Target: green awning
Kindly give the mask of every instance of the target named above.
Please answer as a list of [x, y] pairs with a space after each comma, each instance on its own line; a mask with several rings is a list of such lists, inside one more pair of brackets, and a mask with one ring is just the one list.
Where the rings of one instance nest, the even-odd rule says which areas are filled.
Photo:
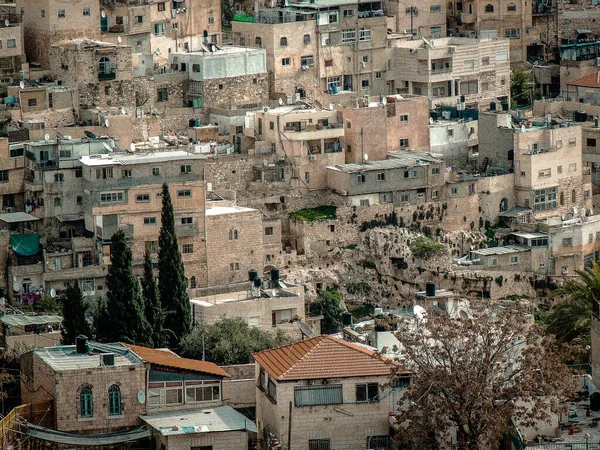
[[10, 326], [40, 325], [52, 323], [61, 323], [63, 319], [61, 316], [55, 315], [28, 316], [21, 314], [8, 314], [0, 317], [0, 322]]
[[12, 248], [18, 255], [25, 256], [30, 256], [35, 255], [40, 252], [39, 237], [39, 233], [32, 233], [28, 234], [14, 234], [10, 236], [10, 243]]

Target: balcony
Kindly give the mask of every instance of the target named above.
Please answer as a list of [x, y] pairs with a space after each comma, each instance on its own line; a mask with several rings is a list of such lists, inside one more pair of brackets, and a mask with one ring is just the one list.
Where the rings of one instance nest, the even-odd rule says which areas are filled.
[[114, 233], [115, 233], [119, 230], [123, 230], [125, 234], [126, 239], [133, 239], [134, 233], [134, 229], [133, 225], [129, 224], [122, 224], [119, 226], [113, 226], [97, 227], [96, 231], [96, 235], [99, 239], [107, 241], [110, 240]]
[[182, 225], [176, 226], [176, 235], [178, 238], [182, 237], [186, 237], [197, 236], [199, 233], [199, 228], [197, 223], [192, 223], [194, 224]]
[[115, 80], [116, 78], [116, 69], [109, 69], [111, 70], [106, 70], [98, 73], [98, 80], [101, 81]]

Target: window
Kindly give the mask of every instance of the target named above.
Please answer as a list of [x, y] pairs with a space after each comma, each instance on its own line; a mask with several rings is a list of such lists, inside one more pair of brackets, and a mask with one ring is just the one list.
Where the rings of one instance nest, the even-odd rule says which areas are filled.
[[543, 189], [535, 191], [535, 198], [534, 202], [536, 211], [540, 211], [545, 210], [552, 209], [557, 207], [557, 187], [553, 187], [551, 188]]
[[157, 218], [155, 217], [144, 217], [144, 225], [156, 225], [157, 223]]
[[182, 217], [180, 220], [181, 225], [189, 225], [193, 224], [193, 217]]
[[79, 195], [77, 196], [76, 197], [76, 205], [82, 205], [83, 203], [83, 197]]
[[159, 12], [164, 11], [165, 11], [166, 7], [165, 9], [165, 2], [162, 2], [157, 4], [157, 8]]
[[111, 385], [108, 391], [109, 405], [109, 415], [121, 415], [121, 393], [120, 388], [116, 385]]
[[168, 383], [163, 382], [148, 382], [148, 405], [153, 406], [173, 404], [183, 404], [183, 386], [181, 382], [170, 382], [168, 387], [164, 386]]
[[125, 169], [127, 170], [122, 170], [122, 178], [130, 178], [132, 177], [132, 173], [131, 169]]
[[468, 95], [477, 94], [478, 92], [478, 81], [476, 80], [473, 80], [469, 81], [465, 81], [460, 83], [460, 93], [463, 95]]
[[142, 15], [138, 15], [134, 17], [134, 23], [137, 24], [142, 24], [143, 22], [143, 17]]
[[507, 6], [507, 11], [510, 12], [516, 12], [517, 8], [515, 3], [509, 3]]
[[584, 199], [589, 199], [590, 197], [590, 190], [585, 190], [584, 193]]
[[186, 403], [208, 402], [221, 400], [221, 390], [220, 383], [216, 381], [203, 380], [205, 381], [186, 381], [186, 390], [185, 388]]
[[308, 55], [310, 56], [302, 56], [301, 59], [301, 66], [306, 67], [314, 66], [314, 56], [312, 55]]
[[520, 29], [518, 28], [509, 28], [505, 29], [505, 38], [514, 39], [518, 39], [520, 36]]
[[269, 399], [276, 404], [277, 402], [277, 386], [274, 381], [269, 377], [267, 385], [267, 395]]
[[497, 267], [497, 258], [495, 257], [491, 257], [489, 258], [488, 259], [488, 266], [491, 267]]
[[431, 194], [432, 199], [437, 199], [439, 196], [439, 191], [437, 190], [433, 190], [432, 189]]
[[342, 389], [342, 385], [315, 385], [313, 386], [296, 386], [294, 389], [294, 403], [296, 407], [305, 406], [328, 405], [343, 404]]
[[369, 87], [369, 80], [367, 79], [365, 79], [361, 81], [361, 86], [364, 90], [365, 89]]
[[154, 32], [156, 36], [164, 36], [165, 33], [166, 23], [156, 23], [154, 26], [155, 29]]
[[405, 389], [409, 387], [411, 383], [411, 376], [407, 375], [403, 375], [396, 378], [393, 382], [393, 389]]
[[403, 115], [399, 115], [399, 121], [402, 125], [403, 124], [409, 123], [409, 115], [407, 114], [401, 114]]
[[23, 156], [24, 154], [24, 150], [21, 146], [21, 148], [16, 148], [10, 149], [9, 155], [11, 158]]
[[356, 30], [354, 29], [343, 29], [342, 32], [342, 43], [356, 42]]
[[229, 231], [229, 240], [238, 240], [239, 234], [238, 230], [236, 229], [232, 229], [230, 230]]
[[490, 64], [490, 58], [488, 57], [483, 57], [482, 59], [482, 63], [480, 63], [484, 66], [486, 66]]
[[209, 17], [208, 20], [208, 25], [214, 25], [215, 21], [214, 22], [214, 17]]
[[29, 98], [31, 99], [28, 99], [28, 106], [31, 107], [37, 106], [37, 99], [33, 98]]
[[291, 65], [291, 59], [289, 58], [282, 58], [282, 66], [287, 66]]
[[304, 45], [305, 44], [310, 44], [311, 42], [311, 38], [310, 34], [305, 34], [303, 38]]
[[191, 173], [192, 171], [192, 166], [190, 165], [181, 165], [181, 173]]
[[41, 17], [44, 18], [46, 17], [46, 10], [42, 9], [41, 12]]
[[587, 138], [587, 146], [590, 147], [596, 147], [596, 139], [594, 138]]
[[274, 228], [272, 227], [265, 227], [264, 232], [265, 236], [272, 236], [274, 233]]
[[389, 437], [384, 435], [385, 436], [368, 436], [367, 439], [367, 449], [385, 449], [389, 448]]
[[57, 173], [55, 174], [54, 175], [54, 181], [57, 182], [64, 182], [64, 174], [62, 173]]
[[330, 11], [328, 16], [329, 22], [329, 24], [335, 24], [339, 22], [339, 15], [338, 11]]
[[309, 439], [308, 444], [309, 442], [309, 450], [330, 450], [330, 439]]
[[562, 246], [565, 247], [571, 247], [572, 245], [572, 238], [563, 238], [562, 242]]
[[343, 16], [346, 17], [354, 17], [354, 10], [351, 9], [347, 9], [343, 11]]
[[407, 148], [409, 145], [409, 139], [407, 138], [403, 139], [400, 139], [400, 148]]
[[92, 389], [89, 387], [83, 387], [80, 392], [80, 417], [84, 418], [93, 417], [93, 398]]
[[489, 90], [489, 83], [487, 82], [483, 82], [481, 88], [483, 92], [484, 90], [484, 92]]
[[574, 139], [569, 139], [568, 144], [570, 146], [576, 146], [576, 138], [572, 138]]
[[113, 177], [113, 168], [108, 167], [110, 168], [97, 168], [96, 171], [96, 179], [112, 179]]
[[485, 7], [485, 13], [493, 13], [494, 11], [494, 6], [491, 4], [487, 4]]
[[154, 254], [158, 253], [159, 245], [158, 246], [158, 241], [146, 241], [145, 244], [145, 250], [149, 252], [150, 254]]
[[451, 190], [451, 195], [454, 196], [458, 195], [458, 188], [456, 187], [452, 187]]
[[570, 164], [569, 165], [569, 172], [576, 172], [577, 170], [577, 165], [576, 163], [572, 163]]
[[168, 92], [167, 88], [158, 88], [157, 91], [157, 101], [160, 102], [164, 102], [168, 101]]
[[378, 71], [378, 72], [375, 73], [375, 78], [378, 79], [382, 79], [382, 73]]
[[59, 9], [58, 12], [58, 18], [65, 18], [66, 16], [65, 10], [63, 9]]
[[182, 253], [185, 254], [189, 254], [193, 253], [193, 244], [183, 244], [182, 247]]
[[148, 202], [150, 201], [150, 194], [137, 194], [136, 197], [136, 201], [137, 203]]
[[416, 178], [417, 176], [417, 170], [405, 170], [404, 173], [404, 178]]
[[280, 46], [287, 46], [288, 44], [287, 37], [281, 37], [280, 40]]
[[357, 183], [364, 183], [366, 182], [366, 178], [364, 174], [360, 174], [358, 175], [357, 176]]
[[360, 207], [362, 208], [366, 208], [370, 206], [370, 202], [369, 199], [361, 199], [360, 202]]
[[173, 31], [178, 31], [179, 29], [179, 22], [176, 22], [172, 24], [172, 27]]
[[430, 33], [433, 37], [440, 36], [442, 31], [442, 27], [440, 26], [434, 26], [430, 27]]
[[191, 190], [181, 190], [177, 192], [178, 199], [179, 198], [190, 198], [192, 197], [192, 193]]
[[339, 76], [335, 76], [333, 77], [328, 77], [327, 80], [327, 87], [330, 91], [331, 90], [333, 86], [340, 87], [341, 85], [341, 77]]
[[364, 384], [356, 384], [356, 402], [375, 402], [379, 401], [379, 387], [377, 383], [368, 383]]
[[83, 16], [91, 16], [91, 12], [90, 8], [83, 8]]
[[551, 175], [551, 169], [547, 168], [549, 169], [544, 169], [539, 171], [538, 173], [538, 177], [541, 178], [550, 177]]
[[519, 256], [510, 256], [510, 265], [517, 265], [519, 262]]
[[359, 29], [359, 40], [362, 41], [370, 41], [371, 39], [371, 28], [369, 27], [364, 27]]
[[124, 193], [122, 192], [106, 192], [100, 194], [100, 202], [103, 203], [113, 203], [122, 202], [124, 198]]
[[239, 271], [239, 263], [235, 262], [237, 263], [230, 263], [230, 271]]
[[72, 154], [71, 150], [60, 150], [59, 153], [59, 158], [71, 158]]
[[453, 137], [454, 133], [454, 130], [452, 129], [447, 129], [447, 136], [449, 137]]
[[438, 13], [442, 12], [442, 8], [441, 5], [431, 5], [430, 8], [430, 13]]
[[385, 181], [385, 173], [383, 172], [379, 173], [377, 173], [376, 176], [377, 181]]

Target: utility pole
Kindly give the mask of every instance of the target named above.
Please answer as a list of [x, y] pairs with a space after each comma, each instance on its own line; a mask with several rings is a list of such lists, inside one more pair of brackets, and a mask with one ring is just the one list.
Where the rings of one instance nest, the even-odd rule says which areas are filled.
[[364, 141], [363, 128], [361, 127], [360, 135], [361, 137], [361, 164], [365, 162], [364, 159]]

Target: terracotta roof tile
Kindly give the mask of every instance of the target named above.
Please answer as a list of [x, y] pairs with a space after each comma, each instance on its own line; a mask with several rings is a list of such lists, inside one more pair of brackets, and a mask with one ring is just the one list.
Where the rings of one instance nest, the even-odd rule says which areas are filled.
[[596, 73], [594, 73], [584, 77], [567, 83], [567, 85], [583, 87], [596, 88], [600, 88], [600, 84], [598, 81], [599, 75]]
[[123, 343], [148, 364], [153, 365], [213, 375], [224, 377], [230, 377], [228, 373], [216, 364], [210, 362], [179, 357], [174, 353], [167, 350], [155, 349], [148, 348], [131, 344]]
[[372, 376], [390, 375], [398, 364], [367, 349], [340, 339], [325, 335], [321, 335], [307, 340], [253, 354], [254, 359], [268, 372], [270, 376], [279, 381], [284, 381]]

